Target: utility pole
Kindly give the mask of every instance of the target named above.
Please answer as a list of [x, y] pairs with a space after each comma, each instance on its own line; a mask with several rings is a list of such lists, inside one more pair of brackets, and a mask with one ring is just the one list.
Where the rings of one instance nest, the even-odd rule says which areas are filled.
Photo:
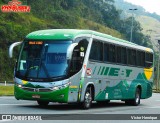
[[158, 66], [157, 70], [158, 68], [157, 73], [157, 78], [156, 89], [158, 92], [159, 88], [159, 68], [160, 56], [160, 40], [158, 40], [159, 47], [158, 60]]
[[132, 20], [131, 27], [131, 31], [130, 42], [132, 42], [132, 41], [133, 33], [132, 35], [133, 31], [133, 21], [134, 13], [133, 12], [139, 9], [134, 8], [136, 9], [128, 9], [132, 11]]

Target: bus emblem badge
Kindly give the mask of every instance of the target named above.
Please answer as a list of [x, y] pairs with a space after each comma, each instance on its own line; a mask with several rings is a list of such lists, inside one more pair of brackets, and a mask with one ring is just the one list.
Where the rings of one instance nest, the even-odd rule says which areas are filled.
[[35, 92], [38, 92], [40, 90], [37, 88], [35, 88]]

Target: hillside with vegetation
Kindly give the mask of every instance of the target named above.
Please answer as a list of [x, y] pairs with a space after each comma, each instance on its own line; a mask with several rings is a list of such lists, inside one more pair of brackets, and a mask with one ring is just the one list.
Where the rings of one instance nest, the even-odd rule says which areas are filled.
[[142, 32], [146, 35], [149, 35], [152, 43], [153, 45], [153, 47], [157, 53], [158, 51], [158, 39], [160, 39], [160, 32], [159, 34], [160, 30], [160, 21], [152, 17], [147, 16], [143, 16], [144, 15], [140, 16], [137, 16], [136, 20], [139, 21], [142, 26], [143, 30]]
[[[132, 12], [134, 13], [134, 16], [136, 20], [140, 23], [142, 28], [142, 32], [144, 35], [148, 35], [149, 36], [155, 51], [158, 51], [157, 44], [158, 46], [157, 39], [160, 39], [160, 33], [159, 35], [160, 29], [160, 15], [159, 15], [155, 13], [150, 13], [146, 11], [143, 7], [126, 2], [123, 0], [115, 0], [115, 5], [117, 8], [118, 9], [123, 10], [121, 16], [121, 18], [127, 18], [132, 16]], [[136, 8], [137, 10], [135, 11], [130, 11], [129, 9], [131, 8]]]
[[[71, 29], [69, 28], [76, 29], [89, 29], [105, 33], [122, 39], [129, 40], [130, 36], [130, 32], [131, 18], [121, 18], [122, 10], [117, 10], [114, 4], [114, 0], [57, 0], [21, 0], [23, 4], [31, 6], [31, 13], [2, 13], [0, 10], [0, 63], [1, 61], [0, 68], [0, 81], [12, 80], [13, 76], [13, 70], [16, 57], [12, 59], [8, 59], [8, 48], [11, 43], [18, 41], [22, 41], [28, 33], [38, 30], [43, 29], [49, 29], [66, 28]], [[133, 42], [141, 45], [151, 47], [149, 37], [145, 35], [141, 32], [142, 30], [140, 23], [134, 19], [135, 29], [133, 32]], [[0, 6], [8, 3], [11, 0], [0, 0]], [[18, 50], [15, 51], [15, 57], [18, 53]]]

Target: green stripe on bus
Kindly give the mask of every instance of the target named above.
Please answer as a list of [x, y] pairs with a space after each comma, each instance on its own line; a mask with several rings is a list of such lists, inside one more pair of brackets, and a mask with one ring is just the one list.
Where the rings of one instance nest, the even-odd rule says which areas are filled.
[[100, 68], [98, 72], [98, 76], [101, 70], [101, 65]]
[[94, 68], [93, 75], [95, 73], [97, 66]]
[[81, 98], [82, 86], [84, 82], [84, 78], [81, 78], [79, 88], [78, 96], [78, 100], [79, 102]]
[[109, 69], [109, 67], [106, 67], [104, 74], [104, 75], [108, 75]]
[[105, 67], [103, 67], [101, 73], [102, 76], [105, 69]]

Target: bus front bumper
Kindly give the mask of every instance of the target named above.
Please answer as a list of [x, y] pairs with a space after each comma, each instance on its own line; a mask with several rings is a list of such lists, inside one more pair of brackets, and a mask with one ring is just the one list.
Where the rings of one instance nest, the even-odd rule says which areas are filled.
[[66, 103], [68, 102], [68, 99], [69, 87], [64, 88], [59, 90], [48, 92], [35, 92], [27, 91], [22, 88], [18, 87], [15, 84], [14, 89], [14, 94], [16, 99], [19, 100], [39, 100], [51, 102], [55, 102]]

